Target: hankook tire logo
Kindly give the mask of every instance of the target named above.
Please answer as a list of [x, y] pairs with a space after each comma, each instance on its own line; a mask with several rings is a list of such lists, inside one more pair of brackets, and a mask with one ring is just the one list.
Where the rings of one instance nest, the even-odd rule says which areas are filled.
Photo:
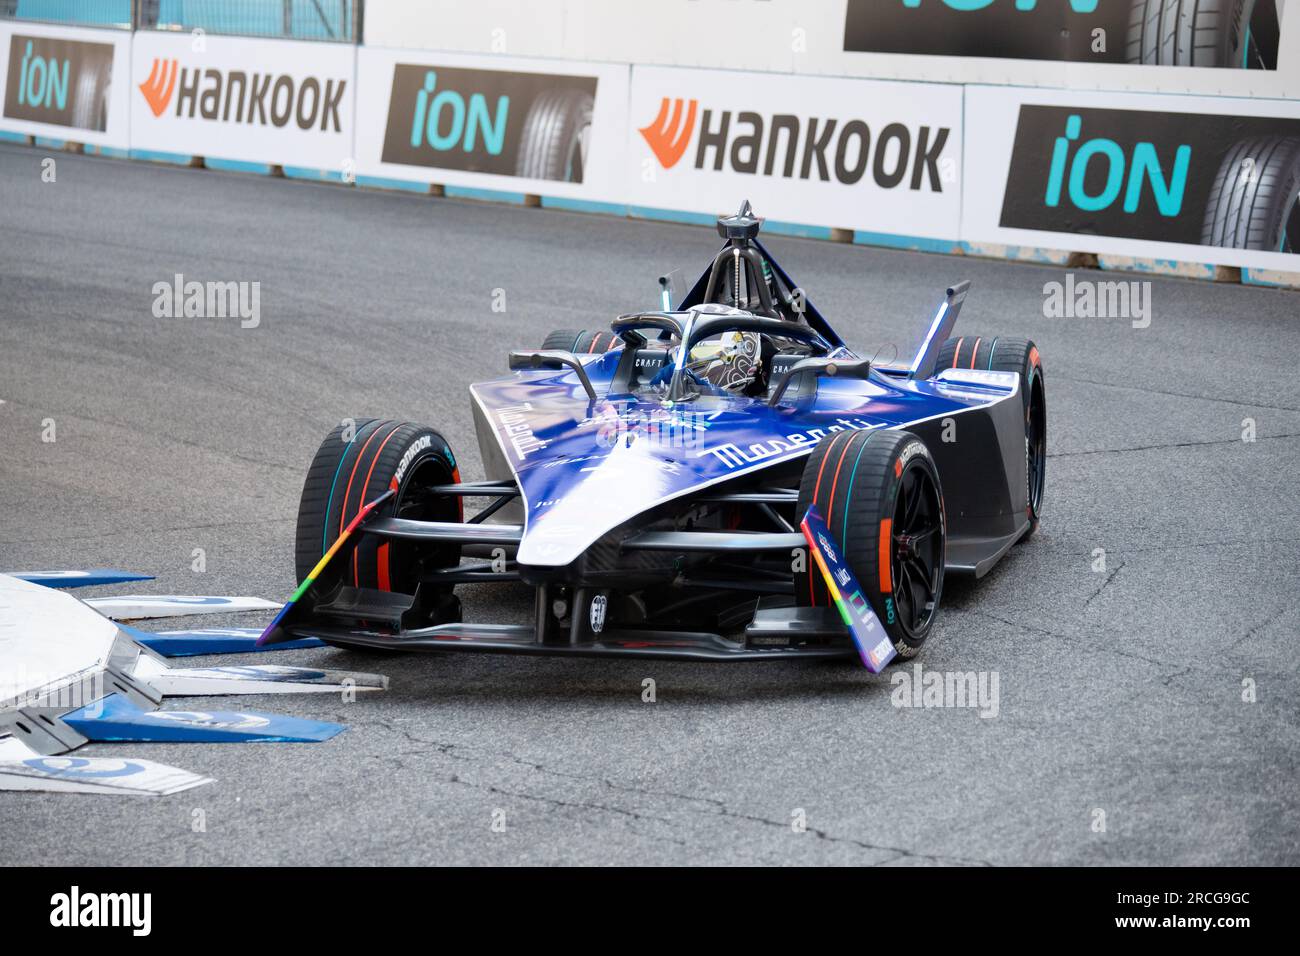
[[290, 75], [182, 66], [177, 59], [154, 58], [149, 76], [138, 87], [155, 118], [162, 118], [175, 100], [174, 117], [285, 128], [292, 121], [301, 131], [316, 128], [323, 132], [341, 132], [340, 107], [348, 82], [346, 78], [295, 77]]
[[696, 140], [693, 167], [697, 170], [723, 171], [803, 180], [836, 181], [845, 185], [855, 185], [869, 175], [880, 189], [892, 189], [905, 185], [908, 190], [942, 193], [945, 176], [939, 164], [951, 132], [948, 127], [912, 126], [902, 122], [892, 122], [872, 128], [863, 119], [807, 116], [785, 113], [764, 114], [749, 110], [735, 111], [704, 108], [697, 124], [698, 100], [663, 97], [655, 120], [638, 130], [662, 167], [671, 170], [684, 156], [692, 139]]

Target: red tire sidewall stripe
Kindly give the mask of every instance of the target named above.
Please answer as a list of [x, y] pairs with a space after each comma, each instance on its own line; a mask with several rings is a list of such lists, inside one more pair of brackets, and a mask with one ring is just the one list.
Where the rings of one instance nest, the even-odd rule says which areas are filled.
[[891, 558], [892, 518], [882, 518], [880, 522], [878, 549], [878, 582], [882, 599], [891, 597], [893, 592]]
[[[365, 478], [361, 487], [361, 499], [358, 506], [358, 511], [367, 503], [365, 499], [368, 487], [379, 458], [382, 454], [384, 448], [395, 433], [403, 427], [403, 423], [398, 423], [387, 434], [374, 454]], [[354, 586], [360, 587], [359, 580], [359, 565], [356, 551], [354, 550], [352, 558]], [[389, 590], [389, 587], [382, 587], [381, 590]], [[385, 552], [384, 559], [385, 566], [387, 556]], [[386, 544], [382, 546], [386, 549]]]
[[[812, 505], [819, 504], [820, 487], [826, 463], [833, 451], [834, 444], [843, 434], [832, 437], [820, 464], [812, 498]], [[810, 606], [817, 606], [815, 587], [816, 575], [810, 565], [808, 569], [809, 581], [809, 590]], [[810, 553], [809, 560], [814, 558]]]
[[345, 496], [341, 503], [339, 527], [335, 537], [342, 534], [348, 521], [348, 501], [353, 479], [366, 450], [379, 430], [383, 427], [384, 422], [377, 421], [373, 423], [375, 427], [358, 452], [352, 469], [350, 473], [348, 483], [345, 487]]
[[[349, 520], [349, 503], [351, 489], [358, 469], [368, 448], [385, 423], [379, 422], [358, 453], [349, 477], [341, 509], [338, 535], [342, 534]], [[358, 508], [364, 505], [364, 487], [359, 490], [362, 501]], [[354, 552], [353, 563], [355, 568], [355, 552]]]

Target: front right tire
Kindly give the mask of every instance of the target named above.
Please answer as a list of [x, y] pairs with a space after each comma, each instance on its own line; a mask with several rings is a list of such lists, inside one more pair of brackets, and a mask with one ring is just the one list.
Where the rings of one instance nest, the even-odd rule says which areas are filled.
[[[924, 442], [909, 431], [874, 429], [840, 432], [822, 439], [809, 455], [801, 480], [796, 515], [801, 521], [811, 505], [815, 505], [900, 657], [912, 657], [920, 650], [934, 623], [942, 593], [946, 539], [946, 521], [938, 472]], [[832, 598], [811, 555], [804, 571], [795, 573], [795, 599], [799, 606], [829, 607]]]

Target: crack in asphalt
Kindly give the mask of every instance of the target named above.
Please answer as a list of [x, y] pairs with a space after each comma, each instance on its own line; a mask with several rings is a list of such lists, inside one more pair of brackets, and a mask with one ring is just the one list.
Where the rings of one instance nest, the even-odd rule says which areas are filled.
[[1271, 616], [1255, 624], [1244, 634], [1236, 639], [1227, 649], [1228, 654], [1233, 652], [1241, 645], [1261, 631], [1265, 630], [1285, 615], [1291, 608], [1283, 607]]
[[1073, 378], [1053, 374], [1053, 381], [1065, 382], [1112, 389], [1134, 391], [1171, 397], [1242, 406], [1247, 408], [1294, 412], [1300, 412], [1300, 407], [1285, 406], [1235, 400], [1214, 396], [1209, 396], [1152, 388], [1148, 386], [1132, 385]]
[[150, 526], [100, 534], [62, 537], [44, 537], [40, 539], [12, 539], [0, 540], [0, 544], [41, 544], [53, 542], [81, 541], [118, 538], [125, 536], [243, 527], [247, 526], [256, 527], [274, 523], [296, 522], [296, 516], [282, 518], [268, 518], [249, 521], [223, 522], [173, 527], [162, 527]]
[[[504, 758], [533, 772], [589, 784], [595, 784], [614, 791], [648, 797], [664, 797], [706, 807], [708, 815], [784, 829], [790, 828], [790, 822], [735, 810], [721, 799], [636, 786], [621, 785], [608, 778], [557, 770], [507, 751], [483, 750], [485, 754]], [[378, 727], [401, 736], [411, 743], [434, 749], [368, 755], [373, 759], [393, 762], [403, 770], [417, 769], [401, 758], [441, 756], [481, 764], [483, 759], [457, 753], [474, 749], [466, 745], [420, 737], [386, 717], [357, 721], [353, 715], [351, 724]], [[474, 782], [454, 773], [444, 781], [492, 794], [530, 800], [558, 808], [607, 812], [640, 821], [649, 821], [674, 826], [673, 819], [602, 803], [586, 801], [569, 801], [539, 794], [509, 790], [492, 783]], [[808, 826], [805, 831], [828, 843], [849, 845], [869, 852], [892, 854], [869, 865], [880, 866], [905, 859], [963, 866], [994, 866], [991, 861], [955, 855], [926, 853], [887, 844], [877, 844], [851, 837], [836, 835], [820, 827]], [[679, 845], [686, 846], [686, 841], [666, 838]]]
[[1100, 586], [1084, 603], [1081, 610], [1086, 611], [1093, 601], [1103, 593], [1114, 581], [1118, 574], [1123, 568], [1125, 563], [1121, 560], [1113, 569], [1109, 571]]
[[1085, 640], [1057, 631], [1001, 617], [983, 610], [967, 608], [963, 612], [989, 619], [1005, 625], [1053, 638], [1094, 653], [1102, 653], [1137, 660], [1164, 669], [1181, 665], [1161, 661], [1115, 647], [1102, 647], [1090, 644]]
[[[1217, 445], [1225, 445], [1252, 444], [1239, 438], [1205, 441], [1165, 443], [1131, 447], [1099, 449], [1070, 452], [1060, 452], [1048, 455], [1049, 459], [1075, 458], [1087, 456], [1194, 447], [1201, 447]], [[1299, 438], [1300, 433], [1288, 433], [1277, 435], [1256, 436], [1253, 443], [1269, 440]]]
[[44, 413], [53, 417], [57, 415], [68, 420], [86, 422], [120, 430], [129, 435], [150, 438], [164, 444], [173, 443], [195, 451], [215, 455], [233, 461], [292, 473], [297, 476], [302, 474], [301, 465], [290, 465], [209, 446], [165, 432], [141, 429], [136, 425], [98, 418], [83, 413], [46, 408], [40, 409], [19, 401], [11, 401], [14, 406]]

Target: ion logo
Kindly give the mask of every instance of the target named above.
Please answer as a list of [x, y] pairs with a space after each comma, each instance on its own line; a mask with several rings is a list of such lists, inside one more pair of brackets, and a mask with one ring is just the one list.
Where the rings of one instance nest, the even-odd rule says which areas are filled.
[[145, 81], [138, 86], [155, 117], [161, 117], [169, 105], [176, 83], [179, 67], [178, 60], [154, 58], [150, 74]]
[[[1072, 146], [1081, 138], [1082, 118], [1074, 113], [1066, 121], [1065, 135], [1055, 139], [1045, 200], [1047, 207], [1059, 207], [1068, 169], [1068, 198], [1080, 210], [1097, 211], [1111, 207], [1124, 187], [1126, 166], [1128, 168], [1127, 187], [1124, 191], [1123, 211], [1128, 214], [1137, 213], [1142, 196], [1144, 183], [1149, 181], [1156, 206], [1161, 215], [1171, 217], [1181, 213], [1192, 149], [1185, 143], [1177, 146], [1168, 180], [1153, 142], [1139, 142], [1133, 147], [1131, 165], [1123, 148], [1111, 138], [1095, 138], [1080, 143], [1071, 155]], [[1095, 194], [1089, 194], [1086, 184], [1090, 164], [1095, 158], [1103, 171], [1104, 186]]]
[[455, 90], [445, 89], [434, 95], [437, 79], [436, 70], [426, 70], [422, 89], [418, 93], [411, 127], [410, 144], [416, 148], [426, 145], [435, 150], [444, 151], [459, 147], [466, 152], [473, 152], [477, 147], [477, 138], [481, 135], [483, 147], [489, 155], [496, 156], [502, 153], [510, 101], [507, 95], [498, 96], [495, 117], [490, 113], [486, 97], [481, 93], [471, 94], [468, 100]]
[[60, 111], [66, 108], [70, 62], [66, 59], [45, 58], [33, 55], [33, 41], [28, 40], [20, 66], [19, 82], [17, 96], [18, 105], [28, 105], [48, 109], [53, 106]]

